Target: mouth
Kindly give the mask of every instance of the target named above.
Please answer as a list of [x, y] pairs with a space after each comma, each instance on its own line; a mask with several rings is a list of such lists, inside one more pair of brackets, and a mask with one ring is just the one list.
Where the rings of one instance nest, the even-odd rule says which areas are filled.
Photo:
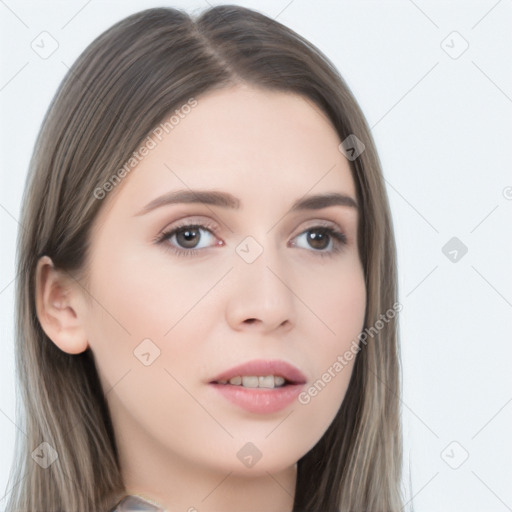
[[256, 359], [223, 371], [208, 383], [223, 398], [240, 409], [262, 416], [286, 410], [296, 401], [298, 396], [307, 380], [305, 375], [295, 366], [285, 361], [274, 359], [270, 360]]
[[270, 389], [279, 388], [291, 385], [303, 384], [306, 382], [306, 378], [298, 368], [282, 360], [254, 360], [229, 369], [223, 372], [216, 377], [209, 383], [212, 384], [238, 386], [245, 388], [254, 389], [260, 388], [265, 389]]
[[296, 367], [284, 361], [276, 360], [255, 360], [232, 368], [223, 372], [209, 382], [210, 386], [217, 391], [226, 399], [237, 407], [256, 414], [271, 414], [287, 408], [294, 402], [307, 380], [303, 373]]

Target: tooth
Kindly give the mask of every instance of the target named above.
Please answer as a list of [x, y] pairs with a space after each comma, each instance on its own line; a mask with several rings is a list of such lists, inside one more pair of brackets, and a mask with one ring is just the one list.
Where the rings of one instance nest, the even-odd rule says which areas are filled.
[[264, 388], [271, 389], [285, 385], [285, 379], [280, 376], [268, 375], [266, 376], [237, 376], [232, 378], [228, 381], [223, 379], [218, 381], [219, 384], [227, 384], [228, 382], [232, 385], [243, 386], [249, 388]]
[[243, 377], [242, 378], [242, 384], [244, 387], [253, 388], [257, 388], [259, 383], [259, 378], [256, 376], [245, 376]]
[[277, 386], [281, 386], [285, 383], [285, 379], [284, 378], [280, 376], [276, 376], [275, 378], [274, 376], [274, 381], [276, 388]]
[[275, 387], [274, 382], [274, 375], [270, 375], [265, 377], [261, 376], [259, 378], [259, 387], [262, 388], [273, 388]]

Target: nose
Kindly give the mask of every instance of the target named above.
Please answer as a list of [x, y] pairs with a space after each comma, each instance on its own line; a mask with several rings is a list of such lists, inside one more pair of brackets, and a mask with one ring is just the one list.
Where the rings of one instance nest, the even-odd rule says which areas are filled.
[[237, 260], [233, 271], [229, 277], [231, 281], [226, 308], [226, 320], [233, 330], [249, 330], [261, 333], [272, 332], [277, 329], [281, 332], [289, 330], [295, 323], [295, 300], [293, 292], [293, 283], [289, 283], [290, 272], [286, 272], [284, 268], [283, 256], [277, 255], [277, 250], [265, 248], [255, 261], [248, 263], [235, 254]]

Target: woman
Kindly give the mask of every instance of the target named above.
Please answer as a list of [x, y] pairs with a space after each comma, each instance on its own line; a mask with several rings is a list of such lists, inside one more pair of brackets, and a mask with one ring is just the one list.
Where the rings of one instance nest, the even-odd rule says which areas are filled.
[[391, 219], [378, 157], [362, 112], [338, 72], [315, 47], [287, 28], [257, 12], [234, 6], [217, 6], [194, 19], [175, 9], [149, 9], [126, 18], [102, 34], [84, 51], [65, 78], [47, 114], [34, 153], [26, 189], [18, 250], [17, 359], [26, 435], [17, 439], [18, 458], [11, 477], [18, 484], [11, 495], [8, 511], [175, 510], [400, 511], [401, 444], [396, 265]]

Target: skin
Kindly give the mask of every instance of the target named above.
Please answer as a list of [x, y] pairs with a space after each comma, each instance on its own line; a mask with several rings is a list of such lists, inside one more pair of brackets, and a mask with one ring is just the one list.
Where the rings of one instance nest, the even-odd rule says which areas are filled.
[[[306, 390], [344, 353], [363, 328], [366, 299], [364, 277], [357, 246], [358, 209], [337, 205], [315, 210], [288, 213], [292, 203], [306, 195], [337, 192], [357, 199], [348, 161], [338, 149], [340, 139], [327, 118], [316, 106], [298, 95], [238, 85], [199, 96], [197, 105], [106, 198], [92, 228], [87, 289], [53, 267], [48, 256], [38, 262], [36, 296], [38, 316], [45, 332], [61, 350], [74, 354], [89, 349], [93, 352], [112, 416], [127, 492], [142, 494], [173, 510], [209, 512], [250, 511], [292, 511], [297, 461], [315, 445], [332, 421], [346, 394], [354, 359], [305, 405], [296, 401], [280, 412], [256, 415], [235, 406], [207, 384], [223, 370], [256, 358], [282, 359], [298, 367], [307, 376]], [[147, 203], [166, 192], [189, 188], [227, 191], [241, 200], [237, 210], [202, 204], [176, 204], [159, 207], [143, 215], [136, 215]], [[218, 232], [200, 231], [195, 239], [199, 254], [185, 257], [172, 252], [172, 247], [190, 250], [174, 237], [158, 245], [153, 239], [177, 223], [217, 225]], [[307, 238], [322, 221], [345, 234], [348, 243], [332, 253], [334, 239], [318, 250]], [[264, 250], [252, 264], [244, 261], [234, 249], [250, 234]], [[160, 349], [160, 355], [146, 367], [133, 353], [146, 337]], [[263, 454], [260, 460], [250, 468], [241, 463], [236, 453], [249, 441]]]

